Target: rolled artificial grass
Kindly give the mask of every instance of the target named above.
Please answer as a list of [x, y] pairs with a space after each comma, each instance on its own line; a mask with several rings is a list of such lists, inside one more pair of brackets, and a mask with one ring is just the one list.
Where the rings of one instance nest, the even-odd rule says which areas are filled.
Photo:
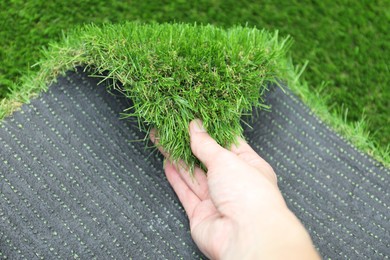
[[117, 88], [133, 102], [133, 106], [124, 111], [123, 117], [136, 117], [140, 127], [148, 134], [152, 128], [158, 129], [158, 142], [167, 152], [173, 162], [181, 160], [192, 170], [195, 164], [200, 164], [190, 151], [189, 143], [188, 124], [192, 119], [201, 118], [206, 129], [219, 144], [228, 148], [235, 142], [238, 136], [243, 137], [242, 116], [251, 113], [253, 108], [267, 107], [263, 104], [262, 96], [270, 83], [276, 83], [285, 73], [284, 60], [291, 42], [288, 37], [280, 38], [277, 32], [272, 33], [254, 28], [236, 26], [226, 30], [210, 25], [166, 24], [145, 24], [130, 22], [119, 25], [105, 25], [101, 27], [90, 25], [74, 31], [65, 42], [53, 45], [45, 54], [38, 77], [30, 82], [32, 89], [45, 88], [58, 75], [78, 66], [84, 66], [92, 75], [101, 76], [106, 74], [103, 79], [112, 79], [114, 83], [113, 88]]
[[358, 2], [344, 1], [273, 1], [269, 0], [257, 1], [252, 0], [232, 1], [187, 1], [175, 0], [164, 2], [154, 0], [148, 1], [102, 1], [98, 0], [54, 2], [37, 0], [35, 1], [0, 1], [0, 87], [0, 99], [7, 98], [0, 107], [0, 113], [4, 104], [9, 105], [15, 96], [23, 96], [23, 93], [9, 93], [9, 88], [14, 92], [24, 92], [25, 82], [21, 77], [31, 71], [35, 74], [40, 66], [30, 67], [43, 57], [41, 49], [48, 47], [50, 42], [62, 40], [61, 31], [68, 32], [78, 25], [89, 23], [101, 24], [108, 22], [141, 21], [201, 23], [205, 24], [209, 23], [226, 28], [237, 24], [253, 26], [270, 30], [278, 29], [281, 35], [291, 35], [294, 41], [290, 54], [297, 65], [309, 59], [309, 64], [298, 85], [303, 85], [305, 80], [308, 88], [300, 86], [295, 93], [308, 104], [313, 111], [358, 148], [382, 161], [386, 161], [383, 156], [390, 158], [390, 128], [389, 103], [390, 97], [388, 61], [390, 42], [388, 31], [389, 18], [386, 14], [386, 1], [362, 1]]
[[[280, 38], [277, 32], [273, 33], [253, 28], [237, 26], [227, 29], [210, 25], [166, 24], [145, 24], [130, 22], [123, 24], [107, 24], [101, 27], [91, 25], [79, 28], [64, 36], [64, 40], [53, 44], [43, 53], [38, 72], [22, 78], [23, 86], [15, 88], [10, 99], [2, 101], [0, 105], [0, 118], [5, 116], [22, 103], [28, 102], [30, 98], [41, 90], [45, 90], [59, 75], [78, 66], [83, 66], [90, 71], [91, 75], [113, 79], [114, 83], [113, 87], [118, 88], [135, 103], [123, 115], [137, 117], [140, 126], [147, 134], [153, 126], [159, 130], [159, 143], [170, 154], [173, 161], [181, 159], [191, 168], [198, 162], [189, 149], [188, 122], [195, 118], [201, 118], [207, 130], [221, 145], [228, 147], [234, 143], [237, 136], [242, 136], [241, 116], [250, 112], [253, 108], [267, 108], [262, 102], [262, 96], [268, 85], [283, 80], [298, 94], [304, 92], [305, 102], [310, 103], [325, 121], [334, 122], [324, 103], [318, 102], [325, 97], [319, 97], [317, 93], [311, 93], [306, 85], [297, 81], [303, 70], [295, 70], [287, 53], [291, 43], [290, 38]], [[336, 129], [351, 136], [356, 146], [374, 156], [388, 166], [388, 152], [375, 148], [365, 135], [362, 127], [350, 126], [341, 121], [336, 123]]]

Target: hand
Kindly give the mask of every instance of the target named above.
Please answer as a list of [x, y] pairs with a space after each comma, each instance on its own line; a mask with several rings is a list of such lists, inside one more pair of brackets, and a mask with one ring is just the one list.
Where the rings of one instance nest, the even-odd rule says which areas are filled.
[[[182, 204], [189, 218], [192, 237], [199, 248], [206, 256], [212, 259], [269, 259], [273, 258], [288, 259], [294, 258], [305, 259], [319, 258], [313, 246], [310, 237], [300, 222], [287, 207], [277, 185], [277, 179], [272, 167], [259, 156], [244, 140], [240, 139], [239, 144], [228, 150], [220, 146], [205, 131], [200, 120], [195, 120], [190, 123], [191, 148], [194, 154], [207, 168], [207, 176], [201, 168], [195, 167], [193, 178], [179, 163], [175, 165], [167, 159], [165, 166], [165, 171], [167, 178]], [[151, 141], [158, 142], [155, 131], [151, 131]], [[160, 150], [168, 159], [169, 157], [161, 148]]]

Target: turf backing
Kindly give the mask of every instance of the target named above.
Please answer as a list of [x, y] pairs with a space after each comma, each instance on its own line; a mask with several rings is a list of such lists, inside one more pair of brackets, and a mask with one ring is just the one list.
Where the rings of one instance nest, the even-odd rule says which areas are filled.
[[373, 140], [385, 148], [390, 140], [390, 108], [389, 69], [388, 64], [390, 37], [387, 30], [390, 20], [385, 1], [324, 1], [319, 2], [305, 1], [228, 1], [100, 1], [95, 0], [58, 2], [38, 1], [7, 1], [0, 1], [0, 96], [7, 95], [7, 88], [11, 86], [31, 68], [29, 67], [40, 59], [40, 48], [47, 46], [48, 42], [59, 39], [62, 32], [84, 23], [120, 22], [126, 20], [156, 21], [161, 22], [170, 21], [210, 23], [228, 27], [234, 24], [246, 24], [268, 29], [279, 29], [282, 35], [290, 34], [296, 41], [291, 52], [294, 60], [301, 62], [307, 59], [310, 63], [304, 76], [311, 90], [318, 90], [324, 81], [329, 82], [323, 90], [324, 95], [330, 95], [327, 101], [328, 108], [334, 111], [340, 111], [342, 107], [348, 109], [347, 122], [357, 121], [364, 111]]
[[[7, 259], [183, 259], [198, 259], [202, 258], [191, 239], [187, 217], [163, 173], [163, 157], [158, 153], [146, 148], [144, 142], [131, 142], [146, 136], [139, 129], [136, 121], [119, 119], [119, 113], [131, 105], [131, 100], [116, 92], [107, 92], [103, 84], [97, 85], [100, 79], [91, 77], [86, 73], [69, 72], [38, 97], [8, 118], [0, 126], [0, 259]], [[260, 111], [252, 121], [253, 129], [247, 128], [245, 134], [250, 145], [274, 168], [278, 175], [278, 183], [288, 206], [303, 223], [312, 237], [313, 242], [324, 259], [385, 259], [389, 254], [390, 224], [388, 220], [390, 171], [346, 142], [315, 117], [308, 107], [288, 91], [282, 92], [280, 88], [273, 88], [266, 96], [267, 103], [273, 106], [272, 112]]]

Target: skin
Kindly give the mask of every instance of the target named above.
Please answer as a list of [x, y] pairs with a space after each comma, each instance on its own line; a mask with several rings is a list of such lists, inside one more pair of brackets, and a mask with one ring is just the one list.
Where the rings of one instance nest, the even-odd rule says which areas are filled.
[[[244, 140], [240, 139], [238, 145], [234, 146], [229, 150], [222, 147], [206, 133], [200, 120], [193, 120], [188, 127], [191, 139], [191, 148], [194, 154], [208, 169], [207, 174], [199, 168], [195, 168], [193, 177], [182, 167], [180, 162], [176, 164], [166, 159], [165, 168], [166, 177], [176, 193], [184, 208], [189, 218], [192, 237], [202, 252], [211, 259], [320, 259], [306, 230], [297, 218], [288, 208], [277, 185], [277, 177], [271, 166], [258, 155]], [[156, 131], [152, 131], [151, 138], [153, 142], [158, 143]], [[160, 149], [166, 158], [170, 156]]]

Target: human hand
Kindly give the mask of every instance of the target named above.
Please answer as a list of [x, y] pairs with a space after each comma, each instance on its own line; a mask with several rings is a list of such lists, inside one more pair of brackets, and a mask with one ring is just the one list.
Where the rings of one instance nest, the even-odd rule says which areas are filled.
[[[317, 259], [318, 255], [313, 246], [310, 237], [300, 222], [288, 208], [278, 188], [276, 176], [271, 166], [266, 162], [242, 139], [229, 150], [222, 147], [211, 138], [204, 129], [200, 120], [195, 120], [190, 123], [191, 148], [194, 154], [207, 168], [207, 174], [197, 166], [192, 177], [180, 163], [174, 164], [169, 160], [169, 156], [160, 148], [167, 159], [165, 166], [165, 171], [167, 178], [182, 204], [189, 218], [192, 237], [199, 248], [206, 256], [212, 259], [276, 259], [290, 259], [294, 258], [305, 259]], [[153, 142], [158, 143], [155, 130], [150, 135]]]

